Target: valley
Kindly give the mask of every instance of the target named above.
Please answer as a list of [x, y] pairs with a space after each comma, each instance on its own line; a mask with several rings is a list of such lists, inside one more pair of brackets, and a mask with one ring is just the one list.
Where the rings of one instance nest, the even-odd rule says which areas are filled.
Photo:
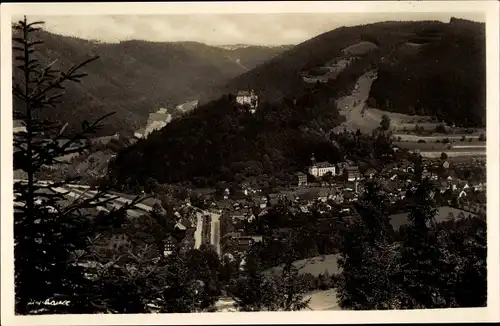
[[[212, 46], [196, 41], [155, 42], [144, 39], [128, 39], [108, 43], [60, 35], [29, 27], [26, 17], [14, 27], [16, 50], [13, 81], [15, 127], [13, 131], [14, 212], [16, 307], [22, 314], [39, 314], [25, 302], [61, 294], [77, 302], [71, 307], [49, 307], [42, 313], [191, 313], [224, 311], [369, 310], [481, 307], [486, 305], [486, 240], [487, 186], [484, 71], [484, 24], [452, 18], [447, 21], [387, 21], [336, 28], [308, 38], [296, 45], [272, 46], [245, 45], [244, 32], [235, 44]], [[199, 32], [213, 31], [221, 43], [228, 26], [247, 27], [230, 20], [218, 27], [195, 24], [196, 15], [181, 22]], [[97, 128], [86, 122], [111, 111], [116, 113]], [[166, 38], [170, 33], [167, 15], [157, 21]], [[69, 68], [95, 55], [82, 72]], [[123, 27], [135, 25], [139, 21], [122, 18]], [[30, 33], [44, 40], [44, 44], [27, 40]], [[55, 72], [39, 67], [54, 61]], [[44, 108], [43, 114], [30, 114]], [[35, 281], [43, 288], [35, 290]]]

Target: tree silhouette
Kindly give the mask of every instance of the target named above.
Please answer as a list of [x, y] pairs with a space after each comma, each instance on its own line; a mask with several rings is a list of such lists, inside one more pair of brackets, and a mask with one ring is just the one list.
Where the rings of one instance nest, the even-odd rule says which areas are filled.
[[390, 118], [387, 115], [383, 114], [381, 120], [380, 125], [382, 129], [386, 131], [389, 130], [391, 121], [390, 122]]
[[[56, 107], [64, 93], [67, 83], [78, 83], [86, 74], [79, 71], [98, 57], [90, 58], [64, 72], [54, 68], [55, 62], [42, 67], [37, 58], [37, 45], [44, 42], [33, 38], [42, 22], [29, 22], [25, 19], [13, 25], [13, 51], [15, 55], [16, 69], [20, 69], [24, 76], [22, 84], [13, 83], [13, 96], [24, 104], [21, 110], [14, 111], [14, 119], [23, 121], [27, 131], [14, 134], [14, 171], [19, 169], [25, 172], [27, 180], [20, 180], [14, 183], [15, 200], [14, 221], [15, 293], [15, 308], [17, 314], [48, 313], [79, 313], [95, 311], [89, 291], [90, 281], [85, 277], [83, 268], [78, 264], [89, 243], [90, 236], [96, 229], [98, 223], [105, 220], [108, 225], [119, 222], [127, 209], [134, 206], [139, 200], [135, 200], [118, 210], [112, 210], [102, 218], [92, 219], [95, 209], [106, 205], [116, 198], [107, 194], [105, 189], [101, 189], [92, 194], [84, 194], [73, 200], [66, 186], [77, 178], [60, 182], [39, 182], [34, 175], [44, 166], [49, 166], [60, 162], [60, 158], [65, 155], [84, 152], [88, 147], [88, 136], [96, 131], [105, 116], [93, 123], [83, 121], [81, 132], [74, 135], [67, 141], [63, 141], [66, 127], [56, 122], [39, 119], [40, 111], [50, 107]], [[69, 304], [55, 305], [39, 305], [32, 302], [43, 302], [47, 300], [69, 300]]]
[[397, 267], [394, 258], [396, 252], [390, 236], [391, 227], [387, 215], [388, 210], [387, 201], [380, 193], [380, 186], [374, 182], [370, 182], [362, 199], [356, 207], [358, 215], [349, 222], [349, 226], [342, 235], [343, 241], [341, 255], [338, 262], [342, 272], [337, 282], [339, 297], [341, 307], [349, 309], [391, 309], [399, 307], [394, 294], [397, 285], [394, 282], [394, 275]]
[[309, 286], [308, 282], [305, 277], [299, 275], [299, 268], [293, 264], [295, 257], [295, 251], [292, 246], [293, 238], [289, 236], [284, 253], [282, 250], [281, 261], [275, 261], [275, 263], [284, 262], [279, 266], [280, 272], [275, 272], [266, 268], [259, 256], [259, 248], [264, 248], [257, 245], [252, 246], [245, 256], [245, 263], [243, 271], [239, 272], [239, 277], [233, 280], [228, 287], [228, 293], [235, 301], [236, 305], [240, 311], [294, 311], [306, 309], [311, 299], [305, 299], [304, 295], [307, 291]]
[[434, 191], [430, 182], [426, 179], [419, 179], [416, 189], [409, 188], [409, 225], [402, 227], [395, 238], [388, 236], [383, 205], [385, 195], [379, 193], [376, 187], [368, 186], [367, 194], [357, 206], [358, 217], [354, 217], [346, 230], [341, 257], [338, 262], [343, 271], [336, 282], [341, 306], [350, 309], [410, 309], [468, 307], [482, 307], [486, 305], [486, 224], [485, 216], [435, 223], [436, 204], [430, 193]]

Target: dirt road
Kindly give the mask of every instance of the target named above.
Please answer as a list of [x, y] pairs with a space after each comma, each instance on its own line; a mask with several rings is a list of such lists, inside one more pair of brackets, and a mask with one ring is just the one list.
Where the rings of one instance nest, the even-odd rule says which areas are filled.
[[202, 243], [202, 239], [203, 221], [203, 214], [199, 212], [196, 213], [197, 218], [197, 222], [196, 229], [194, 234], [195, 244], [195, 249], [199, 249]]
[[211, 241], [210, 239], [211, 244], [215, 247], [216, 251], [219, 255], [221, 254], [220, 247], [220, 215], [212, 213], [211, 214]]
[[363, 132], [370, 132], [378, 125], [379, 121], [375, 122], [370, 119], [364, 119], [363, 110], [364, 105], [368, 98], [371, 86], [374, 80], [372, 76], [373, 72], [371, 70], [360, 77], [357, 82], [358, 90], [354, 90], [351, 94], [337, 100], [337, 105], [340, 111], [340, 114], [346, 116], [346, 121], [334, 129], [334, 132], [339, 132], [345, 129], [353, 131], [359, 129]]

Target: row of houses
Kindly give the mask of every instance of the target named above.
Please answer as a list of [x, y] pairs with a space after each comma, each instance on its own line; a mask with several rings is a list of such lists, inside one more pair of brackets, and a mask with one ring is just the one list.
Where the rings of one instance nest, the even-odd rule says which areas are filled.
[[171, 235], [166, 238], [163, 243], [164, 245], [164, 255], [167, 256], [172, 254], [176, 250], [180, 250], [178, 251], [182, 254], [194, 249], [195, 245], [194, 233], [194, 229], [189, 229], [185, 235], [182, 239], [176, 238], [175, 236]]

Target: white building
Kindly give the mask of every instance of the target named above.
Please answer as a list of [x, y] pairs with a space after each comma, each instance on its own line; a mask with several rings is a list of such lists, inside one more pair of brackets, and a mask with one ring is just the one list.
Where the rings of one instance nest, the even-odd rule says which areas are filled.
[[331, 171], [332, 175], [336, 175], [336, 167], [335, 165], [328, 162], [320, 162], [314, 164], [309, 167], [309, 174], [310, 174], [316, 177], [321, 177]]
[[237, 103], [241, 104], [242, 105], [246, 105], [250, 106], [250, 112], [255, 113], [255, 112], [258, 107], [258, 97], [252, 89], [249, 93], [249, 91], [238, 91], [236, 98]]
[[311, 164], [308, 170], [309, 174], [310, 174], [316, 177], [320, 177], [328, 173], [329, 171], [332, 175], [336, 175], [336, 165], [332, 164], [328, 162], [321, 162], [317, 163], [313, 154], [312, 158], [311, 159]]

